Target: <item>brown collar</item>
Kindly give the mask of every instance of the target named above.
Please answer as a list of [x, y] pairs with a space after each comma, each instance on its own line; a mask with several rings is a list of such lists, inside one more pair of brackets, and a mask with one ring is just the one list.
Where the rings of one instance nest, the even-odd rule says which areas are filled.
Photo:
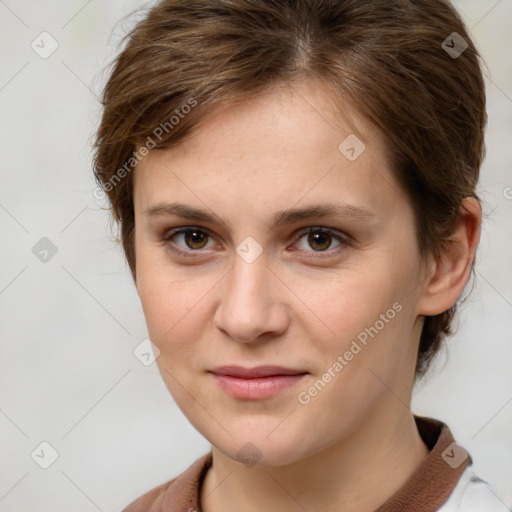
[[422, 512], [433, 512], [438, 510], [441, 506], [447, 500], [465, 469], [472, 463], [471, 457], [462, 447], [456, 444], [449, 428], [443, 423], [434, 419], [418, 416], [414, 416], [418, 430], [424, 442], [430, 450], [429, 455], [398, 491], [374, 512], [405, 512], [409, 511]]
[[[440, 421], [424, 417], [414, 416], [418, 430], [423, 440], [430, 450], [429, 455], [399, 490], [374, 512], [436, 512], [448, 498], [463, 472], [472, 462], [471, 457], [463, 448], [456, 444], [448, 427]], [[123, 512], [201, 512], [199, 501], [200, 489], [207, 471], [212, 466], [212, 453], [209, 452], [197, 460], [180, 475], [148, 492], [130, 504]]]

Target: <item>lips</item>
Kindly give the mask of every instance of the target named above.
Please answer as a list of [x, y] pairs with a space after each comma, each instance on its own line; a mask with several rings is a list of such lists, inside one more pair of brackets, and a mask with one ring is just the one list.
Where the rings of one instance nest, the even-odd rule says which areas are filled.
[[250, 368], [245, 368], [238, 366], [221, 366], [210, 371], [214, 374], [245, 379], [251, 379], [280, 376], [303, 375], [309, 372], [306, 371], [287, 368], [279, 366], [268, 366], [261, 366]]
[[216, 368], [210, 372], [222, 391], [234, 398], [241, 400], [259, 400], [268, 399], [279, 394], [288, 388], [290, 388], [303, 379], [308, 372], [279, 366], [261, 366], [250, 368], [245, 368], [238, 366], [223, 366]]

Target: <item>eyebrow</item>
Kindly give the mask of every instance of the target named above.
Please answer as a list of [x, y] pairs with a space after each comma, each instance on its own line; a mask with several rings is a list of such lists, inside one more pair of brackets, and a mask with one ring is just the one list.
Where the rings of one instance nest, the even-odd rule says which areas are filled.
[[[291, 224], [298, 221], [311, 218], [338, 217], [353, 221], [369, 221], [377, 217], [373, 212], [361, 206], [342, 203], [323, 203], [311, 205], [303, 208], [293, 208], [280, 211], [274, 214], [272, 228], [275, 228], [284, 224]], [[208, 223], [213, 223], [217, 222], [224, 225], [227, 225], [219, 216], [212, 212], [203, 209], [199, 209], [182, 203], [173, 203], [161, 202], [152, 206], [145, 210], [144, 215], [155, 218], [157, 217], [174, 216], [189, 220]]]

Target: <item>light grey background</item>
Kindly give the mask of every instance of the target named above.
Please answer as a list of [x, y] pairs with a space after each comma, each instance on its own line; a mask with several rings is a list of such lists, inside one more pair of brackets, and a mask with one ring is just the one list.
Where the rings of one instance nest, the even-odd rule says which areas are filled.
[[[132, 352], [147, 335], [140, 303], [120, 249], [113, 243], [104, 201], [93, 198], [90, 141], [99, 120], [98, 96], [106, 76], [101, 72], [116, 50], [116, 44], [133, 22], [119, 20], [142, 3], [134, 0], [0, 1], [0, 164], [1, 172], [0, 205], [1, 248], [0, 255], [1, 356], [0, 361], [0, 512], [118, 511], [140, 494], [178, 474], [209, 449], [209, 444], [188, 423], [165, 388], [155, 365], [145, 367]], [[428, 381], [418, 387], [413, 403], [415, 412], [441, 419], [449, 425], [457, 440], [471, 452], [476, 472], [493, 484], [497, 496], [512, 506], [512, 291], [511, 252], [512, 188], [512, 68], [510, 64], [512, 13], [512, 0], [458, 0], [456, 4], [469, 26], [486, 63], [489, 120], [487, 150], [480, 188], [488, 216], [483, 228], [475, 288], [460, 317], [461, 327]], [[30, 46], [46, 30], [60, 45], [53, 54], [44, 60]], [[44, 264], [33, 254], [32, 247], [43, 237], [48, 237], [59, 251]], [[39, 446], [45, 440], [58, 452], [58, 459], [46, 470], [38, 466], [50, 461], [51, 449]]]

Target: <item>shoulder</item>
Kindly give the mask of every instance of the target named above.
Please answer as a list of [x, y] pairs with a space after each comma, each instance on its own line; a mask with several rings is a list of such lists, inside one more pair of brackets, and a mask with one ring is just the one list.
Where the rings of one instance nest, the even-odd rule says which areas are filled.
[[439, 510], [439, 512], [509, 512], [510, 510], [505, 503], [501, 501], [497, 494], [487, 482], [478, 477], [469, 466], [461, 476], [449, 498]]
[[212, 453], [209, 452], [198, 459], [193, 463], [182, 473], [178, 476], [152, 489], [130, 503], [122, 512], [162, 512], [163, 510], [171, 512], [196, 508], [199, 500], [199, 490], [205, 475], [212, 463]]
[[170, 487], [174, 484], [178, 477], [176, 477], [152, 489], [130, 503], [127, 507], [122, 510], [122, 512], [149, 512], [150, 510], [157, 509], [161, 504]]

